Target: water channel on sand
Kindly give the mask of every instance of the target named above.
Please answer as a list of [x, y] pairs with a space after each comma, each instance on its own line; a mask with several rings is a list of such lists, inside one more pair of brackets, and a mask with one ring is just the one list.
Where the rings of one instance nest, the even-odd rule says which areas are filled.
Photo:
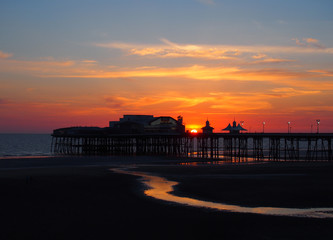
[[144, 190], [144, 194], [151, 197], [162, 200], [196, 207], [201, 207], [218, 210], [242, 213], [249, 213], [269, 215], [286, 216], [300, 217], [319, 218], [333, 218], [333, 208], [290, 208], [268, 207], [246, 207], [234, 205], [200, 200], [188, 197], [182, 197], [174, 195], [170, 192], [174, 192], [174, 187], [179, 183], [174, 181], [170, 181], [165, 178], [157, 176], [151, 175], [141, 172], [137, 172], [124, 169], [110, 169], [116, 173], [128, 174], [142, 177], [142, 181], [149, 189]]

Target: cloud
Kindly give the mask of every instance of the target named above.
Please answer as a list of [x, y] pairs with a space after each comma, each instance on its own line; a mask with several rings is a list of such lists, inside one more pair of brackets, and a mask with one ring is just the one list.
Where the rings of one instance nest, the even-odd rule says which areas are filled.
[[259, 100], [274, 98], [279, 98], [283, 97], [284, 98], [296, 96], [310, 95], [319, 94], [322, 92], [318, 90], [305, 90], [297, 89], [290, 87], [282, 87], [280, 88], [275, 88], [268, 90], [264, 92], [252, 92], [254, 93], [246, 92], [231, 93], [221, 92], [211, 92], [210, 95], [215, 96], [229, 96], [233, 97], [237, 96], [239, 99], [239, 97], [243, 97], [244, 99], [249, 98], [256, 101]]
[[[223, 95], [220, 95], [220, 98], [217, 98], [212, 105], [211, 108], [214, 109], [237, 113], [240, 113], [256, 111], [264, 109], [271, 109], [271, 106], [272, 107], [267, 98], [260, 93], [248, 94], [249, 93], [243, 94], [238, 94], [232, 95], [234, 94], [223, 93]], [[220, 103], [218, 104], [215, 103]]]
[[209, 46], [189, 44], [178, 44], [170, 41], [167, 39], [164, 38], [160, 39], [163, 44], [155, 45], [142, 45], [122, 43], [99, 43], [94, 45], [107, 48], [119, 49], [125, 51], [129, 55], [133, 55], [153, 57], [162, 58], [195, 58], [218, 59], [232, 59], [238, 56], [240, 54], [237, 50], [229, 48], [221, 48], [213, 46]]
[[318, 53], [324, 53], [333, 54], [333, 48], [326, 48], [315, 39], [311, 38], [304, 39], [301, 41], [297, 39], [294, 39], [297, 45], [303, 47], [285, 46], [253, 45], [252, 46], [240, 45], [214, 45], [192, 44], [181, 44], [175, 43], [167, 39], [164, 38], [160, 39], [162, 44], [133, 44], [117, 42], [105, 43], [94, 43], [95, 46], [113, 49], [118, 49], [124, 51], [128, 56], [132, 55], [155, 58], [191, 58], [214, 59], [218, 60], [229, 59], [234, 59], [236, 60], [242, 57], [246, 59], [247, 54], [252, 55], [251, 59], [261, 59], [267, 57], [267, 55], [276, 54]]
[[326, 46], [322, 45], [324, 44], [319, 43], [319, 40], [312, 38], [304, 38], [301, 40], [297, 39], [299, 38], [295, 38], [291, 40], [294, 40], [297, 45], [303, 47], [319, 49], [326, 49]]
[[85, 65], [88, 70], [86, 64], [70, 60], [61, 61], [51, 60], [40, 60], [36, 61], [20, 60], [15, 60], [11, 59], [1, 60], [0, 58], [0, 72], [12, 72], [16, 73], [23, 72], [29, 72], [33, 74], [37, 74], [41, 75], [44, 74], [46, 75], [50, 73], [55, 74], [60, 74], [64, 72], [73, 72], [81, 71], [75, 67], [84, 68]]
[[257, 54], [251, 57], [254, 59], [261, 59], [266, 57], [266, 54], [259, 54], [261, 53]]
[[322, 106], [324, 105], [319, 106], [315, 105], [310, 105], [312, 106], [308, 106], [296, 107], [293, 109], [296, 111], [300, 111], [304, 112], [305, 111], [314, 113], [312, 112], [326, 112], [328, 113], [333, 112], [333, 106]]
[[127, 98], [123, 97], [109, 96], [105, 96], [104, 98], [106, 103], [108, 107], [113, 108], [119, 109], [127, 104], [129, 100]]
[[308, 95], [320, 94], [321, 92], [322, 91], [314, 90], [299, 90], [292, 88], [276, 88], [272, 90], [272, 92], [280, 94], [285, 97], [295, 96]]
[[293, 62], [296, 60], [285, 59], [269, 58], [265, 58], [267, 59], [263, 59], [256, 61], [252, 62], [256, 64], [257, 64], [261, 63], [259, 64], [265, 64], [265, 63], [269, 64], [276, 63], [282, 63]]
[[10, 53], [8, 53], [2, 52], [0, 49], [0, 59], [3, 59], [8, 58], [12, 56], [14, 55]]
[[319, 74], [327, 77], [333, 77], [333, 71], [330, 71], [317, 69], [315, 70], [309, 70], [308, 72]]
[[83, 60], [80, 62], [85, 63], [97, 63], [97, 61], [93, 60]]
[[319, 41], [319, 40], [312, 38], [302, 38], [308, 43], [318, 43]]
[[[128, 110], [137, 111], [140, 109], [161, 109], [166, 109], [171, 112], [196, 112], [204, 108], [209, 113], [218, 113], [222, 110], [232, 112], [240, 112], [244, 111], [249, 112], [259, 109], [265, 109], [272, 108], [266, 97], [259, 94], [252, 95], [246, 94], [243, 95], [239, 94], [234, 96], [228, 93], [218, 94], [211, 94], [204, 96], [197, 96], [193, 97], [189, 96], [184, 96], [184, 94], [178, 93], [164, 93], [157, 96], [152, 96], [124, 98], [123, 101], [122, 110]], [[119, 98], [112, 96], [112, 98]]]
[[244, 69], [236, 67], [210, 66], [196, 65], [186, 67], [166, 68], [161, 68], [157, 67], [151, 68], [125, 69], [114, 69], [113, 71], [95, 70], [83, 67], [79, 69], [74, 68], [64, 69], [60, 72], [59, 70], [39, 75], [42, 77], [53, 77], [76, 78], [108, 78], [112, 79], [117, 78], [166, 78], [182, 78], [200, 80], [208, 80], [215, 81], [226, 80], [249, 81], [270, 81], [282, 83], [285, 80], [310, 77], [314, 74], [307, 72], [299, 72], [282, 69]]
[[[165, 45], [161, 46], [141, 47], [136, 47], [134, 46], [127, 50], [131, 56], [132, 55], [147, 56], [165, 58], [197, 58], [218, 59], [230, 59], [234, 58], [238, 55], [238, 51], [221, 49], [216, 48], [212, 47], [208, 48], [204, 46], [189, 44], [180, 44], [174, 43], [164, 38], [160, 39]], [[122, 44], [121, 47], [125, 47]]]
[[320, 94], [320, 91], [311, 91], [293, 88], [276, 88], [265, 92], [239, 92], [235, 93], [231, 92], [221, 92], [199, 93], [194, 96], [186, 95], [180, 92], [165, 92], [158, 95], [153, 95], [126, 97], [112, 96], [107, 98], [109, 98], [116, 102], [120, 101], [121, 109], [124, 111], [129, 110], [138, 111], [141, 109], [149, 110], [150, 109], [162, 109], [174, 112], [184, 111], [193, 113], [205, 109], [206, 113], [220, 113], [221, 111], [230, 113], [244, 113], [248, 114], [252, 112], [265, 111], [273, 108], [271, 101], [271, 99], [287, 98], [297, 96], [304, 96], [316, 94]]
[[[81, 60], [74, 61], [70, 60], [60, 61], [52, 60], [26, 61], [7, 59], [0, 59], [0, 72], [8, 72], [24, 74], [37, 77], [48, 78], [63, 78], [100, 79], [121, 79], [125, 81], [138, 81], [141, 79], [156, 79], [167, 78], [171, 80], [181, 79], [187, 81], [187, 80], [212, 81], [235, 81], [258, 82], [272, 83], [290, 87], [295, 87], [302, 86], [305, 88], [317, 90], [328, 89], [333, 89], [333, 83], [326, 81], [322, 77], [332, 78], [332, 72], [323, 70], [302, 70], [298, 69], [294, 70], [288, 69], [289, 65], [284, 68], [277, 68], [259, 67], [253, 64], [264, 64], [290, 62], [292, 60], [284, 59], [277, 59], [269, 58], [263, 55], [256, 57], [261, 59], [243, 65], [229, 66], [225, 64], [199, 64], [175, 67], [168, 67], [150, 66], [144, 65], [140, 67], [127, 68], [123, 68], [115, 66], [110, 67], [98, 64], [82, 62]], [[115, 106], [120, 103], [110, 103], [110, 105]]]

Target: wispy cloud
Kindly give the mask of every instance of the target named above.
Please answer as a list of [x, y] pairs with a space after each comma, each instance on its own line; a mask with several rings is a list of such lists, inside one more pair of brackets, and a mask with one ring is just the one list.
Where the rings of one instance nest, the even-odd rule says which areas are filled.
[[329, 77], [333, 77], [333, 71], [321, 70], [322, 69], [318, 69], [314, 70], [310, 70], [307, 72], [316, 73], [320, 75]]
[[259, 64], [263, 64], [267, 63], [265, 64], [280, 63], [284, 63], [293, 62], [296, 60], [286, 59], [270, 58], [264, 58], [266, 59], [262, 59], [252, 62], [256, 64], [257, 64], [261, 63]]
[[[246, 54], [251, 54], [253, 59], [273, 58], [266, 55], [275, 54], [307, 53], [324, 53], [333, 54], [333, 48], [327, 48], [321, 44], [320, 44], [318, 40], [311, 38], [304, 39], [301, 41], [297, 39], [294, 39], [297, 45], [303, 48], [292, 46], [280, 46], [258, 45], [249, 46], [241, 45], [214, 45], [192, 44], [181, 44], [175, 43], [167, 39], [163, 38], [161, 40], [162, 44], [153, 44], [149, 45], [141, 44], [134, 44], [117, 42], [105, 43], [95, 43], [96, 46], [114, 49], [119, 49], [123, 51], [128, 55], [132, 55], [161, 58], [196, 58], [215, 59], [219, 60], [224, 59], [235, 59], [248, 56]], [[272, 61], [271, 63], [276, 63]]]
[[103, 65], [97, 62], [93, 61], [86, 62], [85, 60], [68, 60], [58, 61], [53, 59], [47, 60], [27, 61], [8, 59], [0, 59], [0, 72], [24, 73], [33, 76], [47, 78], [70, 78], [93, 79], [97, 78], [104, 79], [123, 79], [130, 80], [139, 79], [162, 78], [190, 80], [215, 81], [240, 81], [273, 83], [288, 87], [303, 86], [307, 88], [316, 90], [327, 89], [333, 89], [333, 84], [329, 80], [333, 75], [332, 71], [326, 70], [322, 70], [292, 69], [285, 65], [278, 67], [280, 68], [265, 66], [263, 64], [291, 62], [293, 60], [268, 58], [266, 54], [256, 55], [251, 55], [256, 57], [252, 63], [228, 65], [220, 63], [212, 64], [197, 64], [175, 67], [165, 67], [144, 65], [140, 67], [127, 68]]
[[98, 62], [95, 60], [83, 60], [80, 62], [84, 63], [93, 64]]
[[10, 53], [6, 53], [0, 50], [0, 59], [3, 59], [8, 58], [14, 55]]
[[262, 59], [266, 57], [266, 54], [263, 54], [259, 53], [251, 57], [254, 59]]
[[[134, 68], [123, 68], [114, 66], [110, 67], [104, 66], [94, 62], [90, 63], [69, 60], [63, 61], [48, 60], [42, 61], [23, 61], [7, 59], [1, 60], [0, 71], [5, 72], [20, 72], [31, 73], [31, 75], [47, 78], [49, 77], [70, 78], [87, 78], [122, 79], [145, 78], [175, 78], [216, 81], [225, 80], [248, 81], [260, 81], [282, 83], [289, 85], [293, 83], [300, 84], [295, 80], [306, 79], [318, 76], [319, 72], [289, 70], [282, 68], [268, 68], [238, 67], [234, 66], [230, 67], [220, 64], [198, 65], [198, 64], [180, 67], [173, 67], [145, 66]], [[262, 58], [253, 62], [255, 64], [269, 62], [287, 62], [291, 60]], [[329, 71], [325, 75], [329, 78]], [[324, 72], [319, 73], [324, 75]]]
[[321, 93], [321, 91], [315, 90], [302, 90], [291, 88], [276, 88], [272, 90], [272, 92], [277, 93], [281, 96], [287, 97], [294, 96], [310, 95], [319, 94]]
[[248, 113], [260, 110], [271, 110], [273, 107], [271, 103], [271, 99], [277, 99], [293, 97], [299, 96], [298, 97], [318, 94], [322, 93], [319, 91], [315, 91], [292, 88], [277, 88], [264, 92], [236, 92], [238, 93], [224, 91], [224, 92], [199, 93], [194, 96], [187, 96], [180, 92], [165, 92], [158, 95], [138, 96], [127, 97], [119, 96], [104, 96], [107, 106], [113, 109], [121, 108], [122, 110], [157, 109], [166, 109], [169, 111], [184, 111], [185, 108], [189, 112], [197, 111], [195, 109], [204, 109], [208, 113], [219, 113], [220, 111], [227, 112], [244, 112]]
[[64, 72], [69, 71], [74, 72], [75, 67], [77, 63], [75, 61], [69, 60], [62, 61], [50, 60], [36, 60], [38, 61], [32, 60], [31, 61], [25, 60], [2, 59], [0, 59], [0, 71], [3, 72], [16, 72], [14, 73], [23, 72], [29, 72], [37, 74], [46, 74], [51, 73], [56, 74], [60, 74]]
[[114, 69], [113, 71], [97, 70], [83, 68], [81, 69], [65, 69], [60, 73], [59, 71], [53, 72], [52, 71], [45, 74], [40, 73], [42, 77], [55, 77], [78, 78], [141, 78], [158, 77], [162, 78], [166, 77], [171, 78], [182, 78], [200, 80], [209, 80], [213, 81], [226, 80], [249, 81], [273, 81], [282, 82], [286, 80], [310, 77], [314, 74], [307, 72], [300, 72], [283, 69], [243, 69], [236, 67], [210, 66], [197, 65], [187, 66], [189, 67], [167, 68], [161, 68], [157, 67], [151, 68], [125, 69]]
[[326, 49], [326, 46], [325, 46], [319, 42], [319, 40], [312, 38], [304, 38], [301, 40], [297, 39], [299, 38], [295, 38], [293, 39], [298, 46], [310, 48], [321, 49]]
[[178, 58], [182, 57], [189, 58], [196, 58], [219, 59], [230, 59], [235, 57], [239, 54], [237, 50], [233, 49], [225, 49], [212, 46], [211, 47], [202, 45], [186, 44], [178, 44], [170, 41], [162, 37], [161, 42], [165, 44], [155, 45], [141, 45], [121, 43], [117, 43], [95, 44], [98, 46], [102, 47], [120, 49], [127, 52], [127, 54], [132, 55], [165, 58]]

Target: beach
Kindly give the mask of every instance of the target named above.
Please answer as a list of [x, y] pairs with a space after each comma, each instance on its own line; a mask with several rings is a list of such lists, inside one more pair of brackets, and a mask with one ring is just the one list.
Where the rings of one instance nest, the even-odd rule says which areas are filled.
[[[164, 201], [145, 196], [142, 191], [147, 188], [137, 176], [117, 173], [111, 170], [121, 167], [165, 177], [179, 183], [175, 188], [175, 194], [182, 196], [189, 196], [204, 200], [219, 201], [247, 206], [320, 207], [333, 207], [332, 195], [332, 163], [325, 162], [242, 164], [209, 165], [203, 164], [182, 165], [176, 164], [179, 160], [162, 159], [156, 162], [151, 158], [111, 158], [42, 158], [0, 160], [1, 218], [2, 227], [0, 239], [151, 239], [332, 239], [333, 218], [315, 218], [278, 216], [220, 211], [211, 209], [193, 207]], [[298, 189], [303, 183], [304, 189]], [[274, 187], [272, 191], [267, 190]]]

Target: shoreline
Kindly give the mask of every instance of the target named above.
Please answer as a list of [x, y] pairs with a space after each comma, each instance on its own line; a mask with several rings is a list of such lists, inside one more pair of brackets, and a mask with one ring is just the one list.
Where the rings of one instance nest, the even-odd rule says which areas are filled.
[[[226, 174], [242, 174], [259, 171], [258, 166], [250, 165], [227, 165], [215, 166], [175, 165], [170, 164], [163, 159], [159, 159], [159, 166], [151, 158], [129, 159], [124, 159], [112, 163], [104, 159], [86, 159], [82, 161], [75, 159], [54, 159], [50, 162], [40, 159], [28, 161], [25, 159], [16, 161], [15, 169], [8, 169], [7, 161], [0, 160], [0, 187], [2, 191], [1, 205], [6, 207], [2, 209], [0, 219], [3, 223], [3, 229], [0, 233], [1, 239], [103, 239], [115, 236], [125, 239], [141, 238], [150, 239], [201, 239], [308, 239], [328, 239], [332, 237], [331, 231], [333, 224], [333, 219], [301, 218], [240, 213], [218, 211], [164, 202], [144, 195], [141, 191], [144, 187], [135, 176], [114, 173], [108, 169], [116, 166], [119, 162], [157, 173], [162, 176], [172, 176], [172, 180], [176, 178], [183, 181], [176, 190], [184, 194], [192, 194], [193, 188], [202, 196], [207, 193], [202, 192], [205, 181], [211, 182], [223, 168]], [[197, 176], [208, 174], [206, 170], [215, 177], [204, 181]], [[33, 164], [33, 168], [25, 168], [27, 162]], [[267, 164], [261, 164], [261, 168], [269, 169]], [[218, 181], [213, 189], [219, 186]], [[233, 185], [237, 189], [237, 181]], [[208, 198], [215, 197], [208, 194]]]
[[145, 185], [146, 189], [143, 191], [146, 196], [171, 203], [209, 209], [217, 210], [226, 212], [245, 213], [279, 216], [301, 217], [312, 218], [333, 218], [333, 207], [329, 208], [294, 208], [272, 207], [262, 207], [258, 206], [254, 207], [248, 207], [220, 202], [215, 202], [197, 199], [190, 196], [189, 197], [179, 196], [179, 191], [175, 190], [176, 186], [183, 183], [169, 180], [160, 176], [152, 175], [142, 172], [138, 172], [133, 169], [123, 168], [121, 169], [115, 168], [110, 169], [116, 173], [127, 174], [140, 177], [141, 183]]
[[204, 201], [216, 202], [242, 206], [247, 207], [272, 207], [295, 208], [333, 208], [333, 162], [317, 163], [281, 162], [272, 163], [254, 164], [204, 165], [205, 164], [195, 166], [185, 165], [183, 167], [175, 166], [139, 166], [133, 171], [142, 172], [152, 175], [163, 177], [170, 181], [178, 182], [173, 191], [174, 194], [180, 197], [189, 197]]

